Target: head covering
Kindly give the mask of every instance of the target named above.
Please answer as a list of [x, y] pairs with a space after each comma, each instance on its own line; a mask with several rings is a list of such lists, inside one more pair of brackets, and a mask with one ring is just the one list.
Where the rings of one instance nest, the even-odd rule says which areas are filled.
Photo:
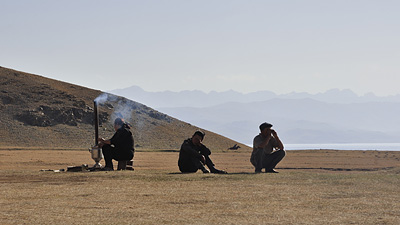
[[122, 128], [126, 128], [130, 129], [130, 125], [127, 123], [126, 123], [124, 119], [118, 117], [118, 118], [115, 119], [114, 124], [114, 125], [118, 125], [122, 127]]
[[259, 127], [260, 131], [262, 132], [265, 128], [271, 128], [273, 125], [269, 123], [263, 122], [265, 123], [262, 123]]
[[199, 130], [197, 130], [193, 135], [193, 136], [197, 135], [201, 137], [203, 139], [204, 139], [205, 133], [203, 131]]
[[118, 125], [122, 126], [124, 123], [125, 125], [125, 123], [124, 119], [118, 117], [118, 118], [115, 119], [114, 124], [114, 125]]

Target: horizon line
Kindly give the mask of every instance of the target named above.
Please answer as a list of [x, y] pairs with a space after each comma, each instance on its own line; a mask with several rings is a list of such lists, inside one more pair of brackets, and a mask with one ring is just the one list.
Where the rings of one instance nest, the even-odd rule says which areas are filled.
[[326, 90], [322, 92], [311, 93], [306, 91], [293, 91], [286, 93], [279, 94], [273, 91], [267, 90], [260, 90], [247, 92], [243, 92], [232, 89], [225, 90], [223, 91], [219, 91], [213, 90], [207, 91], [199, 89], [195, 89], [173, 90], [156, 90], [158, 91], [150, 90], [146, 90], [143, 88], [137, 85], [133, 85], [128, 87], [109, 90], [105, 91], [110, 93], [113, 91], [122, 90], [131, 88], [136, 87], [146, 92], [152, 93], [156, 93], [171, 92], [175, 93], [188, 92], [186, 91], [193, 92], [201, 92], [206, 94], [215, 93], [219, 93], [234, 92], [245, 95], [260, 92], [269, 92], [277, 96], [283, 96], [295, 94], [305, 94], [312, 95], [327, 94], [327, 93], [335, 91], [340, 92], [349, 92], [357, 97], [366, 97], [368, 96], [381, 98], [382, 97], [393, 97], [400, 96], [400, 93], [387, 95], [378, 95], [372, 91], [363, 94], [359, 94], [349, 88], [333, 88]]

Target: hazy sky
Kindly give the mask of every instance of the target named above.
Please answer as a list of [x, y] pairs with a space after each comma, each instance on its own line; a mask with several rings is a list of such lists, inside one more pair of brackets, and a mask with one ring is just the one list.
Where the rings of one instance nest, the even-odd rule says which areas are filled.
[[371, 92], [381, 96], [400, 93], [400, 0], [286, 0], [196, 0], [103, 1], [99, 0], [85, 1], [0, 0], [0, 66], [32, 73], [100, 90], [109, 90], [137, 85], [148, 91], [181, 90], [223, 91], [231, 89], [245, 93], [262, 90], [269, 90], [279, 94], [293, 92], [319, 93], [334, 88], [349, 88], [361, 95]]

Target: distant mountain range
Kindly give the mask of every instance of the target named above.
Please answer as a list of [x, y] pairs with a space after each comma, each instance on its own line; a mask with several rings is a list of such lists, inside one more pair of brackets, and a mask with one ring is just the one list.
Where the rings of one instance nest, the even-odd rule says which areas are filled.
[[380, 143], [392, 142], [396, 143], [400, 142], [400, 95], [379, 97], [371, 93], [360, 97], [350, 90], [333, 89], [320, 94], [295, 93], [279, 95], [269, 91], [263, 91], [244, 94], [233, 91], [204, 93], [200, 91], [165, 92], [147, 92], [136, 86], [110, 91], [112, 93], [123, 96], [150, 106], [162, 112], [179, 119], [215, 132], [243, 143], [251, 144], [254, 136], [259, 133], [258, 126], [265, 121], [272, 123], [283, 141], [287, 143]]
[[323, 102], [332, 103], [355, 103], [378, 102], [395, 102], [400, 103], [400, 94], [391, 96], [380, 97], [370, 93], [360, 96], [348, 89], [341, 90], [337, 89], [332, 89], [325, 92], [326, 93], [311, 94], [303, 92], [299, 93], [294, 92], [292, 93], [279, 95], [269, 91], [259, 91], [245, 94], [231, 90], [222, 92], [212, 91], [208, 93], [196, 90], [192, 91], [185, 90], [187, 91], [174, 92], [170, 91], [154, 92], [148, 92], [137, 86], [132, 86], [127, 88], [112, 90], [108, 92], [125, 97], [135, 101], [143, 103], [151, 107], [157, 108], [170, 107], [206, 107], [213, 106], [229, 102], [247, 103], [270, 100], [275, 98], [284, 99], [305, 99], [307, 98]]

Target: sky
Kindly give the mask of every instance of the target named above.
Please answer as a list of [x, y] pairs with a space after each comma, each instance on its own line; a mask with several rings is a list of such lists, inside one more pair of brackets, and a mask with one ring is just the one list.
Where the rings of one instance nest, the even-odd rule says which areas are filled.
[[296, 92], [321, 93], [334, 88], [349, 89], [360, 95], [372, 92], [379, 96], [400, 94], [400, 1], [396, 0], [285, 0], [149, 0], [143, 1], [129, 0], [78, 0], [65, 1], [43, 0], [0, 0], [0, 66], [31, 73], [91, 88], [105, 91], [129, 87], [135, 85], [147, 91], [165, 91], [200, 90], [205, 92], [233, 90], [245, 93], [266, 90], [281, 94]]

